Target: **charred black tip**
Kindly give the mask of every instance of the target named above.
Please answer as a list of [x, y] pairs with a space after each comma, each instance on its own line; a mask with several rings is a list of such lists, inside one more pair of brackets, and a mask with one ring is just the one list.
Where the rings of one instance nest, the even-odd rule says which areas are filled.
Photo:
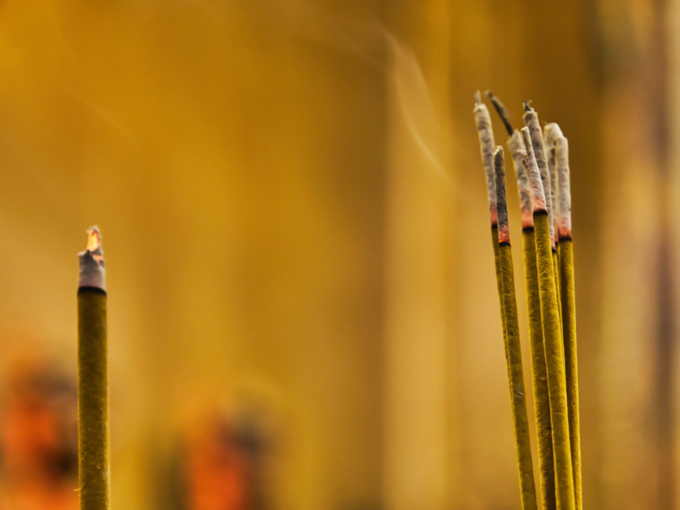
[[529, 112], [534, 111], [532, 106], [531, 105], [532, 100], [529, 100], [522, 103], [526, 112]]
[[502, 103], [498, 99], [491, 91], [487, 90], [485, 93], [492, 103], [496, 111], [500, 117], [510, 137], [514, 131], [512, 126], [508, 118], [507, 110]]

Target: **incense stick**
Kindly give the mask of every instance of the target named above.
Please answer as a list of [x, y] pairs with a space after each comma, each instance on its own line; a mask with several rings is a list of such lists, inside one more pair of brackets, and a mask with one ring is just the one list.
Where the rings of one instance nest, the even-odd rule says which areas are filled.
[[564, 348], [560, 326], [552, 253], [553, 238], [550, 231], [550, 223], [546, 203], [546, 197], [537, 162], [533, 150], [529, 128], [524, 127], [522, 133], [528, 155], [527, 162], [527, 169], [531, 183], [534, 212], [536, 255], [543, 333], [551, 417], [555, 471], [557, 508], [561, 510], [575, 510], [575, 499], [571, 452], [566, 381], [564, 362]]
[[547, 157], [542, 132], [537, 114], [534, 109], [530, 106], [530, 102], [524, 102], [525, 109], [524, 120], [530, 136], [530, 144], [533, 150], [540, 174], [545, 196], [546, 209], [550, 220], [551, 245], [554, 249], [554, 225], [553, 206], [551, 193], [550, 174], [547, 161]]
[[556, 140], [556, 147], [559, 188], [559, 218], [558, 222], [560, 242], [559, 246], [561, 267], [564, 348], [565, 346], [565, 363], [568, 401], [569, 405], [569, 421], [574, 483], [577, 510], [582, 510], [582, 486], [578, 381], [577, 339], [576, 334], [574, 268], [573, 249], [571, 223], [571, 200], [569, 176], [568, 147], [567, 138], [561, 137]]
[[79, 253], [80, 269], [80, 278], [78, 292], [78, 418], [80, 510], [107, 510], [109, 506], [108, 410], [107, 353], [106, 299], [104, 262], [99, 230], [92, 226], [88, 231], [89, 237], [86, 251]]
[[494, 154], [495, 185], [498, 223], [498, 243], [500, 267], [500, 280], [499, 287], [502, 291], [500, 295], [504, 329], [504, 339], [510, 396], [520, 483], [521, 501], [523, 510], [537, 509], [537, 505], [527, 413], [518, 319], [514, 280], [512, 254], [510, 242], [508, 217], [505, 186], [504, 156], [502, 147], [498, 146]]
[[[479, 90], [475, 95], [475, 105], [473, 112], [478, 132], [483, 165], [484, 166], [491, 226], [491, 237], [494, 254], [494, 260], [497, 284], [497, 289], [500, 297], [502, 293], [500, 273], [500, 265], [498, 243], [498, 228], [493, 156], [495, 148], [494, 136], [488, 109], [482, 102]], [[500, 305], [502, 310], [503, 304], [501, 299]]]

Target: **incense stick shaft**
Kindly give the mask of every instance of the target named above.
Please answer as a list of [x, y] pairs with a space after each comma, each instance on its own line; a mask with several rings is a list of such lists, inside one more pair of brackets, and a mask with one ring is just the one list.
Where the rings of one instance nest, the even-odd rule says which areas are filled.
[[494, 254], [494, 261], [496, 276], [497, 285], [497, 289], [499, 297], [499, 302], [501, 309], [501, 318], [503, 322], [503, 326], [505, 329], [505, 315], [503, 311], [502, 288], [501, 263], [500, 258], [500, 253], [498, 239], [498, 228], [497, 224], [493, 224], [491, 228], [491, 233], [492, 243]]
[[557, 298], [558, 312], [560, 324], [560, 331], [562, 331], [562, 310], [561, 295], [560, 268], [558, 246], [556, 243], [556, 250], [552, 252], [553, 272], [555, 280], [556, 296]]
[[567, 393], [569, 408], [569, 419], [570, 439], [574, 479], [574, 485], [576, 500], [576, 510], [582, 510], [582, 488], [579, 409], [577, 344], [576, 331], [573, 244], [570, 239], [562, 239], [559, 244], [561, 268], [564, 346], [565, 344], [565, 361], [567, 388]]
[[521, 501], [523, 510], [532, 510], [537, 509], [537, 504], [531, 452], [530, 440], [524, 383], [516, 299], [515, 292], [511, 246], [507, 244], [500, 244], [499, 249], [500, 273], [502, 284], [501, 300], [502, 304], [501, 308], [504, 316], [504, 336], [506, 357], [517, 457], [520, 481]]
[[564, 363], [564, 349], [560, 327], [551, 245], [550, 223], [548, 215], [544, 213], [534, 214], [537, 265], [543, 332], [550, 403], [553, 440], [553, 449], [555, 468], [557, 509], [562, 510], [575, 510], [575, 502], [569, 426], [567, 393]]
[[552, 432], [548, 389], [542, 326], [540, 300], [536, 262], [535, 237], [533, 228], [525, 228], [523, 232], [523, 248], [528, 315], [535, 415], [537, 435], [538, 455], [542, 510], [556, 510], [555, 476], [552, 441]]
[[81, 510], [107, 510], [109, 506], [108, 409], [107, 356], [106, 294], [100, 289], [89, 287], [81, 287], [78, 291], [78, 412], [80, 504]]

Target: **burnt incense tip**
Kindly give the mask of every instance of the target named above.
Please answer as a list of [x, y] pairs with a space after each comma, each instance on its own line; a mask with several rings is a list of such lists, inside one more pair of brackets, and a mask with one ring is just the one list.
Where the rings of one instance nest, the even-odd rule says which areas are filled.
[[98, 288], [105, 291], [105, 264], [101, 242], [101, 234], [99, 229], [96, 225], [91, 227], [87, 230], [88, 238], [85, 251], [79, 253], [80, 276], [79, 283], [80, 288], [87, 287]]
[[502, 146], [497, 146], [493, 155], [497, 210], [498, 240], [500, 244], [506, 243], [510, 243], [507, 203], [505, 181], [504, 152]]
[[523, 102], [523, 105], [525, 112], [530, 112], [534, 111], [533, 107], [531, 105], [532, 100], [528, 100]]
[[475, 96], [474, 94], [476, 104], [478, 105], [482, 104], [481, 93], [480, 91], [476, 91]]
[[535, 155], [532, 146], [528, 127], [524, 127], [521, 131], [525, 145], [526, 153], [526, 157], [523, 157], [521, 161], [528, 177], [531, 193], [533, 209], [533, 215], [540, 211], [547, 211], [546, 196], [543, 184]]
[[491, 91], [487, 90], [485, 93], [492, 103], [496, 111], [500, 117], [509, 136], [513, 135], [514, 130], [508, 118], [507, 110], [504, 106], [500, 101]]
[[548, 123], [544, 125], [543, 130], [545, 138], [545, 144], [547, 149], [553, 149], [557, 139], [558, 139], [564, 136], [558, 124], [556, 123]]
[[504, 159], [504, 150], [502, 146], [501, 145], [497, 145], [493, 153], [494, 161], [495, 165], [501, 164], [502, 166]]
[[556, 149], [558, 188], [558, 237], [561, 239], [571, 239], [572, 233], [570, 174], [568, 155], [568, 140], [562, 136], [556, 140], [555, 145]]

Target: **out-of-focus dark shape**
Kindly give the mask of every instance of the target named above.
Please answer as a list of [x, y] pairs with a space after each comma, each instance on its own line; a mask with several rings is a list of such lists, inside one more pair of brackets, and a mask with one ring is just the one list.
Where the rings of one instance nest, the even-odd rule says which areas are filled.
[[0, 496], [0, 508], [60, 510], [74, 509], [78, 507], [77, 484], [77, 397], [75, 381], [67, 372], [50, 360], [36, 357], [26, 357], [14, 362], [5, 375], [0, 406], [0, 439], [2, 475], [2, 492]]
[[218, 407], [211, 408], [194, 419], [184, 430], [180, 442], [179, 455], [175, 458], [171, 478], [165, 486], [170, 494], [172, 508], [184, 510], [264, 510], [270, 508], [269, 489], [270, 468], [272, 456], [270, 434], [267, 429], [263, 414], [258, 408], [250, 405], [240, 405], [226, 411]]

